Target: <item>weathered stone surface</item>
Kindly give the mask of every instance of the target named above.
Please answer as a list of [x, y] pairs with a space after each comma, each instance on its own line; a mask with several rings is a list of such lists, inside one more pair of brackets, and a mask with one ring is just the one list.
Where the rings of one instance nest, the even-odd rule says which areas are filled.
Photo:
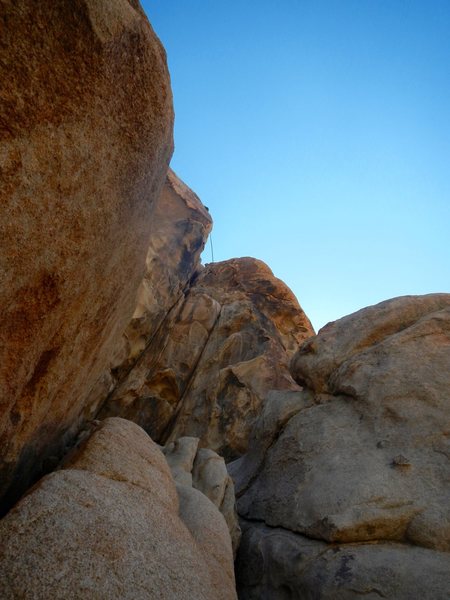
[[243, 536], [238, 555], [237, 581], [240, 600], [356, 600], [362, 597], [372, 600], [383, 598], [394, 600], [447, 600], [450, 588], [450, 554], [396, 543], [329, 545], [280, 528], [270, 528], [262, 524], [243, 524]]
[[[235, 553], [239, 544], [241, 534], [237, 516], [233, 481], [229, 475], [223, 458], [210, 449], [198, 448], [199, 438], [183, 437], [163, 447], [163, 451], [179, 490], [184, 486], [189, 488], [193, 487], [201, 492], [217, 507], [224, 517], [230, 534], [234, 553]], [[190, 491], [183, 491], [184, 497], [188, 497]]]
[[[396, 335], [413, 326], [427, 316], [449, 307], [449, 294], [430, 294], [422, 296], [409, 296], [394, 298], [366, 308], [327, 325], [320, 331], [320, 335], [312, 338], [300, 348], [292, 362], [292, 372], [297, 380], [307, 384], [317, 392], [326, 392], [335, 393], [337, 389], [335, 378], [340, 367], [359, 355], [363, 359], [365, 350], [371, 349], [371, 354], [375, 353], [377, 344], [384, 341], [396, 342]], [[415, 356], [404, 356], [406, 348], [404, 343], [399, 345], [403, 362], [411, 363]], [[428, 386], [428, 379], [432, 379], [429, 372], [424, 372], [421, 385]], [[394, 381], [389, 380], [389, 385], [395, 385]], [[420, 361], [416, 360], [418, 367]], [[414, 334], [414, 328], [410, 331]]]
[[270, 389], [299, 389], [292, 380], [288, 368], [291, 353], [297, 348], [299, 342], [311, 336], [313, 331], [308, 319], [301, 309], [295, 297], [286, 285], [275, 277], [263, 262], [250, 258], [241, 258], [208, 265], [198, 278], [193, 289], [194, 293], [206, 294], [220, 304], [220, 311], [194, 372], [185, 388], [170, 429], [169, 440], [181, 435], [194, 435], [200, 437], [202, 444], [222, 454], [227, 460], [240, 455], [247, 450], [250, 432]]
[[[254, 430], [249, 452], [229, 466], [236, 483], [239, 515], [328, 543], [346, 544], [384, 541], [351, 553], [352, 571], [359, 582], [354, 589], [372, 585], [388, 598], [412, 597], [397, 590], [413, 590], [409, 582], [425, 577], [422, 587], [429, 587], [428, 597], [445, 597], [444, 590], [448, 590], [448, 565], [450, 546], [450, 481], [449, 477], [450, 387], [450, 295], [398, 298], [364, 310], [327, 326], [315, 337], [305, 342], [292, 361], [293, 373], [298, 383], [308, 387], [295, 394], [280, 393], [273, 395]], [[337, 558], [312, 558], [305, 567], [301, 580], [311, 576], [311, 591], [316, 575], [323, 570], [324, 591], [317, 598], [353, 598], [349, 590], [339, 591]], [[288, 585], [297, 568], [287, 554], [282, 560], [281, 545], [276, 560], [286, 562], [278, 583]], [[376, 577], [382, 578], [383, 568], [392, 580], [388, 587], [376, 585]], [[333, 557], [333, 544], [325, 557]], [[423, 547], [437, 551], [427, 553]], [[388, 541], [404, 543], [398, 546]], [[422, 561], [416, 573], [417, 561]]]
[[197, 573], [197, 588], [211, 582], [212, 588], [203, 592], [208, 597], [212, 600], [216, 598], [235, 599], [236, 595], [232, 547], [228, 527], [222, 514], [218, 511], [216, 506], [202, 493], [195, 488], [182, 485], [177, 487], [180, 504], [179, 516], [190, 532], [195, 543], [200, 552], [207, 571], [207, 579]]
[[1, 166], [0, 207], [0, 411], [0, 460], [1, 498], [9, 489], [12, 496], [40, 470], [42, 460], [61, 449], [63, 433], [68, 440], [82, 415], [90, 389], [98, 379], [135, 308], [136, 291], [142, 279], [149, 236], [150, 206], [160, 193], [172, 149], [173, 112], [169, 78], [164, 53], [137, 0], [81, 0], [75, 3], [25, 0], [18, 3], [2, 1], [0, 13], [1, 40], [0, 49], [0, 162]]
[[312, 328], [291, 291], [280, 280], [276, 279], [265, 264], [255, 259], [243, 258], [207, 265], [191, 285], [184, 302], [174, 310], [164, 327], [166, 336], [159, 353], [150, 345], [135, 367], [110, 397], [102, 413], [104, 416], [118, 414], [138, 422], [158, 441], [174, 440], [185, 435], [199, 437], [202, 445], [221, 453], [228, 459], [237, 457], [247, 450], [249, 434], [270, 389], [299, 390], [288, 370], [290, 358], [300, 342], [313, 334]]
[[225, 521], [214, 505], [201, 492], [182, 486], [181, 503], [179, 507], [178, 493], [168, 465], [158, 446], [136, 424], [120, 419], [108, 419], [100, 424], [75, 455], [69, 458], [63, 469], [45, 477], [0, 522], [0, 579], [2, 583], [2, 599], [86, 598], [101, 599], [198, 599], [210, 600], [235, 598], [231, 545]]

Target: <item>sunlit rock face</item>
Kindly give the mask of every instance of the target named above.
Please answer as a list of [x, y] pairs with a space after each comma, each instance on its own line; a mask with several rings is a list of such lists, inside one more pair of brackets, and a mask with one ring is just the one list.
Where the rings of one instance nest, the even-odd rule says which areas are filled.
[[299, 343], [313, 334], [313, 329], [294, 296], [284, 283], [276, 278], [265, 264], [251, 257], [210, 264], [198, 273], [179, 302], [168, 315], [156, 337], [150, 342], [134, 367], [113, 392], [101, 412], [101, 416], [120, 415], [141, 424], [157, 441], [171, 441], [183, 436], [199, 437], [201, 445], [217, 451], [228, 460], [239, 456], [247, 450], [250, 431], [271, 390], [300, 390], [289, 373], [289, 361]]
[[125, 0], [61, 2], [25, 0], [1, 3], [0, 79], [3, 83], [0, 106], [1, 137], [0, 268], [0, 448], [0, 495], [6, 504], [42, 467], [43, 462], [69, 440], [87, 406], [86, 397], [105, 367], [135, 307], [137, 287], [141, 284], [149, 238], [150, 208], [162, 188], [172, 150], [173, 109], [165, 53], [138, 3]]
[[[446, 598], [450, 587], [450, 483], [449, 479], [450, 383], [450, 294], [436, 294], [427, 296], [397, 298], [363, 310], [328, 325], [302, 345], [292, 360], [292, 375], [305, 389], [294, 396], [278, 395], [256, 425], [248, 454], [230, 465], [238, 498], [238, 511], [243, 519], [244, 534], [239, 557], [239, 582], [243, 598], [271, 597], [276, 599], [304, 597], [325, 598], [354, 598], [363, 593], [385, 598]], [[255, 520], [266, 526], [252, 526]]]
[[2, 599], [94, 598], [101, 600], [172, 599], [231, 600], [236, 598], [231, 540], [225, 520], [214, 503], [198, 490], [186, 485], [176, 485], [161, 449], [136, 425], [123, 419], [108, 419], [97, 425], [95, 430], [67, 460], [63, 468], [45, 477], [0, 522], [0, 579], [2, 583]]

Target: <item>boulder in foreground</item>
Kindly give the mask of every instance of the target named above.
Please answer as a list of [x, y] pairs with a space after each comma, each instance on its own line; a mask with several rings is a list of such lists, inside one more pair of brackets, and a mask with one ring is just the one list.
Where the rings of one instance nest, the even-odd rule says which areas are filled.
[[0, 575], [3, 599], [64, 599], [126, 600], [171, 599], [230, 600], [236, 599], [231, 542], [225, 520], [213, 503], [199, 491], [187, 488], [178, 493], [167, 462], [158, 446], [136, 424], [117, 418], [103, 421], [62, 469], [43, 478], [0, 522]]

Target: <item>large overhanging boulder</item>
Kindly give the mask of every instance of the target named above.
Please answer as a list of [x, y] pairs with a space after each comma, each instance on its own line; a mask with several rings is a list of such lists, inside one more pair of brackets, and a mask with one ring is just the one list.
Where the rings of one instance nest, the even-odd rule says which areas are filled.
[[2, 180], [0, 188], [0, 412], [0, 492], [5, 508], [42, 468], [42, 462], [68, 442], [82, 419], [90, 389], [108, 363], [113, 348], [130, 319], [136, 303], [136, 291], [142, 279], [149, 238], [150, 205], [160, 192], [172, 151], [173, 109], [165, 54], [137, 0], [78, 0], [74, 2], [34, 1], [9, 2], [1, 0], [0, 79], [2, 83], [0, 114]]

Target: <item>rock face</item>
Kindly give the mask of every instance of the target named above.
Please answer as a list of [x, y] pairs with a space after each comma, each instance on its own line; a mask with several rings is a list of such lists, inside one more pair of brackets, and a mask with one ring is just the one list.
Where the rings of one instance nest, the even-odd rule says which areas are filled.
[[181, 486], [177, 489], [164, 456], [143, 430], [131, 422], [120, 419], [108, 419], [99, 426], [63, 468], [42, 479], [0, 523], [0, 575], [3, 599], [85, 598], [102, 599], [179, 599], [226, 600], [236, 598], [230, 537], [224, 519], [212, 502], [197, 490]]
[[[248, 524], [240, 554], [240, 583], [243, 598], [352, 598], [365, 590], [373, 597], [446, 599], [450, 586], [450, 482], [449, 478], [450, 384], [450, 295], [438, 294], [429, 296], [397, 298], [363, 310], [326, 326], [319, 334], [302, 345], [292, 361], [292, 374], [305, 389], [289, 398], [285, 393], [274, 397], [254, 431], [249, 453], [229, 466], [239, 495], [238, 510], [242, 517], [280, 528], [281, 541], [287, 534], [286, 553], [273, 530]], [[254, 560], [261, 566], [251, 574], [245, 565]], [[262, 564], [273, 564], [262, 574]], [[306, 562], [297, 562], [298, 552]]]
[[298, 390], [299, 386], [293, 381], [288, 369], [289, 361], [299, 343], [313, 334], [313, 329], [294, 296], [284, 283], [274, 277], [269, 268], [263, 262], [250, 258], [242, 258], [208, 265], [191, 284], [185, 296], [162, 323], [158, 336], [150, 343], [126, 378], [115, 389], [102, 411], [102, 416], [119, 415], [137, 422], [158, 442], [172, 441], [184, 436], [199, 437], [201, 445], [220, 453], [228, 460], [239, 456], [247, 450], [250, 431], [271, 389]]
[[1, 391], [0, 446], [0, 494], [5, 504], [21, 490], [40, 469], [45, 458], [58, 451], [76, 428], [92, 387], [110, 360], [110, 355], [131, 316], [136, 302], [136, 291], [142, 279], [149, 234], [150, 204], [159, 196], [172, 150], [172, 99], [164, 51], [150, 26], [137, 0], [81, 0], [75, 3], [25, 0], [19, 3], [1, 2], [0, 78], [2, 82], [0, 110], [0, 157], [2, 176], [0, 211], [0, 387]]

